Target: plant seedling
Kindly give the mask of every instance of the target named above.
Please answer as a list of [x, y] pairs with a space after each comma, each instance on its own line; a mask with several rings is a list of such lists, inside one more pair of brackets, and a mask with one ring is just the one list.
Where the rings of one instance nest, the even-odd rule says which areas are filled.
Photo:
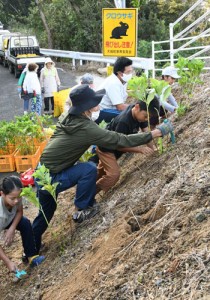
[[192, 97], [195, 88], [197, 84], [203, 84], [203, 83], [200, 78], [200, 75], [204, 67], [204, 63], [202, 60], [198, 59], [194, 59], [190, 60], [186, 58], [179, 56], [178, 61], [175, 65], [175, 67], [179, 69], [178, 73], [181, 77], [178, 81], [179, 85], [183, 88], [183, 92], [186, 98], [186, 103], [184, 103], [188, 106], [190, 106], [190, 100]]
[[41, 186], [42, 186], [42, 190], [46, 190], [47, 191], [51, 194], [53, 198], [57, 205], [56, 194], [56, 189], [59, 183], [57, 182], [52, 184], [52, 179], [50, 175], [49, 169], [47, 168], [43, 165], [42, 165], [37, 168], [37, 170], [33, 173], [33, 177], [37, 179], [38, 179], [40, 187]]
[[21, 196], [25, 197], [28, 201], [35, 205], [42, 213], [48, 226], [49, 226], [49, 223], [43, 210], [38, 198], [37, 199], [36, 193], [33, 189], [31, 185], [30, 186], [22, 188], [22, 191], [20, 195]]
[[88, 151], [84, 151], [86, 152], [84, 153], [83, 154], [80, 158], [79, 161], [84, 162], [88, 162], [90, 158], [94, 156], [95, 154], [96, 153], [92, 153], [90, 150], [86, 150]]
[[187, 111], [189, 108], [190, 107], [182, 103], [181, 102], [176, 110], [177, 116], [179, 117], [184, 116]]

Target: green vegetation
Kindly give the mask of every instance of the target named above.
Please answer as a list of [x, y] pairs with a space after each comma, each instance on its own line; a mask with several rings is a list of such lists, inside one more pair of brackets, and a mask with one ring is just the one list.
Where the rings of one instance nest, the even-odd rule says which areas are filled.
[[176, 113], [178, 117], [184, 116], [187, 111], [189, 107], [188, 106], [181, 103], [180, 103], [177, 109], [176, 108]]
[[52, 116], [48, 116], [44, 115], [38, 118], [33, 114], [29, 114], [27, 115], [19, 116], [15, 117], [15, 121], [8, 122], [4, 121], [0, 122], [0, 146], [1, 154], [6, 154], [11, 153], [11, 151], [15, 149], [19, 150], [19, 155], [29, 155], [34, 154], [36, 148], [36, 144], [46, 140], [45, 132], [42, 126], [53, 127], [52, 122]]
[[177, 63], [176, 63], [175, 67], [178, 68], [178, 74], [182, 77], [178, 80], [180, 87], [181, 85], [183, 94], [186, 98], [184, 102], [185, 106], [190, 106], [190, 99], [191, 99], [196, 86], [196, 85], [200, 84], [204, 84], [203, 83], [200, 78], [201, 73], [204, 67], [204, 63], [203, 61], [198, 59], [194, 59], [190, 60], [186, 58], [180, 56]]
[[25, 197], [27, 201], [28, 201], [37, 207], [42, 213], [48, 226], [49, 226], [49, 223], [47, 219], [40, 203], [38, 197], [37, 199], [36, 193], [32, 187], [33, 186], [28, 186], [30, 187], [25, 187], [23, 188], [20, 196]]
[[[58, 182], [54, 183], [52, 183], [52, 179], [50, 175], [49, 169], [47, 169], [44, 165], [40, 165], [33, 174], [32, 176], [39, 181], [39, 184], [42, 190], [45, 190], [49, 192], [52, 196], [57, 206], [56, 193], [56, 189], [59, 183]], [[48, 224], [49, 227], [49, 224], [46, 217], [44, 213], [41, 205], [38, 198], [37, 198], [35, 190], [31, 187], [33, 186], [28, 186], [30, 187], [25, 187], [22, 189], [21, 196], [24, 196], [27, 200], [33, 204], [42, 212], [47, 224]]]
[[[88, 52], [101, 52], [102, 48], [102, 8], [114, 8], [114, 1], [108, 0], [97, 1], [89, 0], [80, 0], [76, 1], [62, 0], [37, 0], [35, 1], [27, 0], [0, 1], [0, 20], [6, 25], [4, 26], [12, 31], [19, 31], [23, 33], [36, 34], [41, 46], [45, 48], [49, 46], [50, 41], [53, 48], [57, 49]], [[131, 0], [126, 2], [126, 8], [134, 7], [139, 8], [138, 13], [138, 55], [142, 57], [151, 57], [151, 41], [165, 40], [169, 38], [169, 33], [168, 29], [169, 23], [173, 22], [193, 4], [194, 0], [185, 1], [179, 0], [175, 1], [157, 0]], [[185, 26], [192, 22], [192, 17], [189, 17], [186, 23], [181, 26]], [[166, 52], [157, 56], [160, 58], [166, 58]], [[161, 45], [159, 49], [164, 49], [165, 45]], [[182, 30], [180, 24], [178, 30]]]
[[[130, 96], [134, 97], [135, 99], [144, 101], [146, 103], [147, 107], [148, 116], [149, 116], [149, 112], [148, 108], [150, 103], [153, 99], [155, 95], [158, 95], [162, 101], [165, 101], [170, 94], [171, 93], [171, 89], [167, 82], [166, 82], [162, 80], [153, 79], [149, 79], [144, 75], [140, 77], [133, 77], [128, 83], [128, 87]], [[150, 125], [149, 123], [149, 127], [150, 129]]]

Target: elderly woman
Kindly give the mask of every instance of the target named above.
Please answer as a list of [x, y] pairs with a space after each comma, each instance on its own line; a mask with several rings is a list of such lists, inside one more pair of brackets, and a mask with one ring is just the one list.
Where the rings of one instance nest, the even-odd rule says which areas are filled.
[[44, 111], [47, 115], [48, 114], [50, 109], [49, 105], [51, 101], [51, 106], [52, 114], [54, 111], [54, 100], [53, 93], [58, 91], [60, 87], [60, 80], [58, 75], [57, 70], [55, 67], [55, 63], [52, 61], [50, 57], [48, 57], [45, 62], [45, 66], [41, 71], [40, 78], [40, 82], [42, 90], [42, 92], [44, 95], [44, 106], [45, 104]]

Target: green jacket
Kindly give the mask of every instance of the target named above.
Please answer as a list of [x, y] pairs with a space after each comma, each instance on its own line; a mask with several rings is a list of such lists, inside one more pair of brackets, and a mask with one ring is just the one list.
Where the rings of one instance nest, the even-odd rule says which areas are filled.
[[83, 115], [77, 116], [67, 114], [62, 121], [58, 121], [55, 131], [48, 144], [41, 155], [41, 163], [45, 165], [53, 173], [57, 173], [75, 164], [88, 148], [92, 145], [96, 145], [100, 147], [105, 147], [112, 150], [115, 150], [119, 148], [130, 147], [146, 144], [152, 140], [152, 136], [151, 133], [146, 133], [127, 135], [122, 134], [100, 128], [97, 124]]

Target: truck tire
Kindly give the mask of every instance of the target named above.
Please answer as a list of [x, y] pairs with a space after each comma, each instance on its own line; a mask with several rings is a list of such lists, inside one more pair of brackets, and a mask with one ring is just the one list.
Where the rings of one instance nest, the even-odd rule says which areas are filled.
[[20, 74], [19, 70], [18, 70], [15, 66], [14, 71], [15, 78], [19, 78]]
[[6, 60], [4, 58], [3, 60], [3, 66], [6, 68], [8, 65]]
[[11, 74], [14, 73], [14, 68], [12, 64], [10, 63], [8, 64], [9, 70], [9, 71]]

